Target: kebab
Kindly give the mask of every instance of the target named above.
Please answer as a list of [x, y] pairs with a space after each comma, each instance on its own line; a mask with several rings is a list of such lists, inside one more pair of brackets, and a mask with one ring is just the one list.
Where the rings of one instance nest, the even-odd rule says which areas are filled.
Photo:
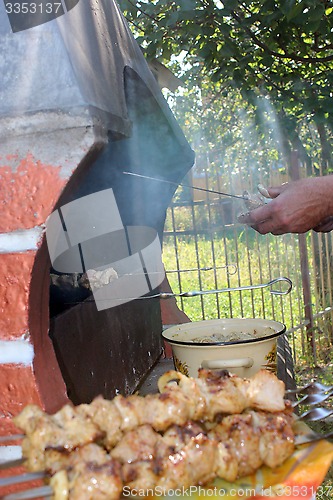
[[[199, 421], [213, 421], [218, 414], [239, 414], [247, 408], [273, 412], [285, 410], [286, 403], [284, 399], [284, 384], [268, 371], [262, 370], [249, 379], [243, 379], [226, 371], [213, 371], [201, 369], [197, 379], [187, 377], [178, 372], [170, 371], [160, 377], [158, 384], [160, 393], [143, 396], [133, 395], [126, 397], [120, 395], [111, 400], [98, 397], [89, 404], [83, 404], [76, 407], [66, 405], [54, 415], [47, 415], [38, 406], [28, 405], [13, 421], [26, 433], [27, 439], [23, 443], [23, 448], [36, 448], [42, 453], [47, 449], [62, 448], [69, 451], [102, 438], [104, 447], [109, 450], [117, 444], [124, 433], [134, 429], [140, 425], [149, 424], [157, 431], [164, 431], [173, 424], [184, 425], [188, 420]], [[36, 467], [31, 463], [32, 471], [41, 466], [37, 459]]]
[[142, 397], [137, 395], [125, 397], [117, 396], [111, 401], [98, 397], [90, 404], [85, 404], [74, 408], [67, 405], [54, 415], [47, 415], [36, 406], [27, 406], [14, 422], [27, 434], [22, 447], [29, 471], [46, 470], [52, 475], [51, 483], [56, 499], [118, 499], [124, 486], [146, 490], [159, 486], [167, 489], [206, 483], [217, 477], [232, 481], [236, 478], [254, 472], [264, 463], [273, 468], [282, 463], [294, 450], [291, 407], [284, 399], [284, 384], [271, 373], [263, 370], [250, 379], [243, 379], [224, 371], [199, 370], [199, 378], [189, 378], [177, 372], [168, 372], [159, 379], [159, 394]]

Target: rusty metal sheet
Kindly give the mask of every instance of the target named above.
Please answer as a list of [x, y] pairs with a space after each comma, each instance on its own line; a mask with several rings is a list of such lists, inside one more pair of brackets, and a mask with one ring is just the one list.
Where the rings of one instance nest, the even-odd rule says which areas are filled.
[[53, 318], [50, 325], [50, 334], [67, 388], [69, 398], [76, 404], [90, 401], [96, 396], [100, 394], [107, 398], [113, 398], [117, 393], [126, 394], [134, 391], [142, 379], [160, 356], [162, 352], [162, 344], [161, 333], [162, 329], [159, 300], [138, 300], [126, 303], [119, 306], [101, 311], [97, 311], [95, 302], [88, 300]]

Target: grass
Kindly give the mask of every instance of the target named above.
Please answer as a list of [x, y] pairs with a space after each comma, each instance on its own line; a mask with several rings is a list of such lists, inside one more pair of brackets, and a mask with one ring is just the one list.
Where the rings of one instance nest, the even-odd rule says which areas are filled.
[[[166, 269], [177, 269], [177, 258], [179, 269], [214, 267], [219, 269], [207, 271], [180, 273], [180, 280], [175, 272], [167, 275], [174, 292], [203, 289], [204, 290], [232, 288], [243, 286], [263, 284], [274, 278], [285, 276], [289, 277], [294, 283], [294, 289], [292, 295], [283, 297], [270, 295], [268, 288], [254, 291], [230, 292], [203, 296], [202, 298], [194, 298], [179, 300], [179, 304], [191, 320], [212, 319], [219, 317], [265, 317], [288, 323], [288, 327], [294, 326], [295, 319], [299, 321], [300, 307], [300, 292], [295, 274], [298, 262], [292, 242], [288, 243], [287, 239], [264, 238], [260, 241], [250, 232], [242, 230], [236, 230], [215, 234], [212, 240], [203, 237], [191, 238], [177, 238], [177, 255], [172, 237], [166, 238], [163, 247], [163, 258]], [[228, 264], [228, 268], [222, 268]]]

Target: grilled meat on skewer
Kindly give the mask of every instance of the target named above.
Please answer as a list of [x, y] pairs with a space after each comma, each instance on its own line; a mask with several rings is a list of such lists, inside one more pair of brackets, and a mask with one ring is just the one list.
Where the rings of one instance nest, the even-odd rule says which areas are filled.
[[58, 470], [51, 478], [50, 484], [54, 492], [54, 500], [118, 500], [121, 495], [123, 487], [123, 483], [121, 475], [121, 467], [119, 463], [111, 458], [102, 448], [94, 444], [89, 444], [76, 451], [69, 454], [66, 467]]
[[197, 379], [187, 377], [177, 372], [168, 372], [161, 377], [159, 383], [161, 394], [142, 397], [135, 395], [126, 397], [117, 396], [111, 401], [98, 397], [90, 404], [84, 404], [73, 408], [67, 405], [54, 415], [50, 416], [45, 414], [36, 406], [27, 406], [19, 416], [13, 419], [17, 426], [24, 430], [29, 439], [29, 453], [32, 457], [29, 466], [34, 470], [40, 470], [40, 455], [45, 449], [62, 447], [69, 450], [96, 440], [103, 436], [106, 449], [112, 449], [122, 437], [123, 433], [133, 429], [140, 425], [149, 424], [157, 431], [164, 431], [173, 424], [184, 425], [188, 420], [213, 421], [217, 414], [237, 414], [249, 408], [267, 411], [283, 411], [285, 407], [284, 394], [284, 384], [271, 373], [263, 370], [250, 379], [243, 379], [224, 371], [213, 371], [201, 369]]
[[161, 393], [176, 390], [175, 384], [173, 387], [171, 382], [176, 382], [181, 390], [192, 398], [198, 399], [199, 404], [202, 398], [206, 404], [218, 404], [219, 406], [215, 413], [239, 413], [247, 408], [255, 408], [273, 412], [278, 411], [283, 411], [285, 408], [285, 402], [284, 398], [285, 388], [284, 383], [277, 378], [274, 374], [266, 370], [261, 370], [252, 377], [248, 379], [239, 377], [224, 370], [216, 370], [200, 369], [198, 378], [190, 378], [178, 372], [170, 371], [161, 376], [158, 382], [158, 386]]
[[[152, 491], [156, 488], [165, 491], [182, 487], [187, 488], [193, 485], [203, 485], [217, 477], [231, 481], [254, 472], [263, 464], [277, 467], [294, 451], [291, 414], [285, 413], [275, 414], [251, 411], [240, 415], [230, 415], [225, 417], [208, 432], [199, 423], [189, 422], [183, 426], [172, 425], [163, 435], [155, 431], [147, 424], [126, 433], [110, 454], [94, 451], [94, 444], [87, 445], [79, 452], [72, 452], [66, 468], [69, 496], [70, 500], [82, 498], [86, 499], [119, 498], [112, 496], [103, 496], [107, 483], [113, 496], [118, 488], [120, 478], [121, 484], [130, 491]], [[92, 477], [95, 477], [94, 497], [90, 497]]]
[[292, 427], [294, 418], [290, 409], [289, 411], [272, 414], [262, 412], [250, 411], [251, 416], [253, 420], [254, 426], [260, 428], [260, 435], [259, 452], [264, 464], [273, 469], [282, 463], [293, 453], [295, 444], [295, 437]]
[[111, 452], [111, 456], [122, 464], [122, 469], [124, 484], [131, 489], [149, 490], [158, 487], [164, 490], [175, 489], [180, 486], [186, 488], [195, 484], [204, 484], [216, 477], [213, 465], [217, 450], [217, 442], [213, 439], [209, 439], [206, 433], [201, 426], [193, 422], [189, 422], [181, 427], [174, 424], [162, 435], [153, 430], [151, 426], [145, 425], [134, 430], [125, 435], [120, 442]]
[[233, 481], [237, 478], [252, 474], [264, 464], [272, 468], [280, 465], [294, 452], [294, 434], [292, 428], [293, 417], [290, 412], [270, 413], [247, 411], [239, 415], [231, 415], [224, 417], [220, 423], [209, 432], [209, 438], [218, 440], [220, 448], [223, 445], [223, 460], [219, 462], [217, 475], [229, 481]]
[[162, 486], [166, 489], [176, 488], [180, 484], [185, 487], [194, 484], [203, 484], [214, 477], [218, 477], [231, 481], [254, 472], [264, 464], [274, 468], [281, 464], [294, 452], [294, 437], [292, 429], [292, 416], [286, 412], [275, 414], [251, 411], [240, 415], [232, 415], [224, 417], [221, 422], [209, 431], [197, 423], [189, 422], [183, 426], [172, 426], [162, 436], [154, 431], [150, 426], [139, 427], [125, 435], [118, 445], [111, 451], [111, 456], [120, 462], [126, 470], [124, 481], [134, 488], [145, 489], [147, 481], [145, 475], [148, 469], [155, 485]]
[[45, 470], [46, 466], [45, 459], [45, 452], [55, 450], [69, 452], [87, 444], [95, 441], [103, 435], [98, 426], [78, 413], [74, 407], [66, 405], [54, 415], [49, 415], [42, 411], [38, 406], [32, 405], [28, 405], [14, 420], [16, 425], [26, 432], [26, 436], [22, 442], [22, 452], [24, 457], [27, 457], [27, 466], [30, 471], [36, 471]]
[[284, 385], [271, 373], [262, 371], [250, 379], [242, 379], [223, 371], [200, 370], [198, 379], [188, 378], [176, 372], [168, 372], [159, 379], [160, 394], [143, 397], [135, 395], [127, 397], [117, 396], [111, 402], [99, 397], [90, 404], [81, 405], [75, 408], [66, 406], [54, 415], [47, 415], [37, 407], [29, 406], [15, 419], [15, 423], [25, 431], [26, 437], [22, 446], [29, 470], [46, 470], [52, 475], [51, 484], [55, 492], [55, 500], [119, 499], [123, 487], [145, 491], [159, 487], [165, 490], [207, 483], [217, 476], [230, 481], [256, 471], [263, 463], [273, 468], [280, 464], [294, 451], [294, 439], [290, 406], [284, 400]]

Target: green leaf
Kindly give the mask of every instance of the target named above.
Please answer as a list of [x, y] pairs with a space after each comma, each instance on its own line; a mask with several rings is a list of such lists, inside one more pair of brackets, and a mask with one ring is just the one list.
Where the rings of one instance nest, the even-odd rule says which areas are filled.
[[261, 61], [263, 65], [267, 67], [271, 67], [273, 64], [275, 60], [274, 57], [269, 54], [266, 54], [262, 57]]
[[[302, 15], [305, 8], [305, 6], [303, 2], [300, 2], [292, 7], [288, 12], [286, 15], [286, 17], [288, 21], [293, 20], [299, 16], [301, 13]], [[303, 16], [298, 18], [300, 19], [298, 20], [303, 21]]]
[[179, 13], [179, 18], [185, 20], [193, 20], [197, 18], [197, 11], [193, 10], [180, 10]]
[[310, 9], [309, 13], [309, 17], [311, 20], [312, 21], [317, 21], [322, 19], [322, 18], [325, 14], [325, 8], [323, 4], [317, 4], [315, 7]]
[[280, 5], [280, 9], [282, 13], [286, 16], [287, 16], [290, 11], [294, 8], [296, 4], [296, 0], [281, 0]]
[[305, 25], [304, 26], [304, 31], [309, 34], [312, 33], [316, 32], [320, 25], [321, 21], [321, 19], [314, 20], [312, 19]]
[[222, 22], [223, 23], [219, 23], [219, 28], [218, 28], [221, 33], [225, 36], [229, 35], [232, 28], [229, 24]]
[[191, 35], [196, 37], [196, 36], [201, 34], [202, 32], [202, 27], [199, 25], [195, 23], [189, 23], [186, 28], [186, 35], [190, 36]]
[[170, 26], [175, 25], [178, 20], [179, 16], [179, 12], [177, 11], [172, 11], [169, 15], [164, 18], [163, 22], [161, 22], [162, 26]]
[[196, 5], [196, 1], [194, 0], [178, 0], [176, 3], [178, 4], [181, 10], [186, 10], [190, 11], [191, 10], [195, 10]]
[[325, 111], [329, 113], [333, 113], [333, 99], [331, 98], [327, 99], [326, 98], [322, 104], [323, 109], [325, 109]]

